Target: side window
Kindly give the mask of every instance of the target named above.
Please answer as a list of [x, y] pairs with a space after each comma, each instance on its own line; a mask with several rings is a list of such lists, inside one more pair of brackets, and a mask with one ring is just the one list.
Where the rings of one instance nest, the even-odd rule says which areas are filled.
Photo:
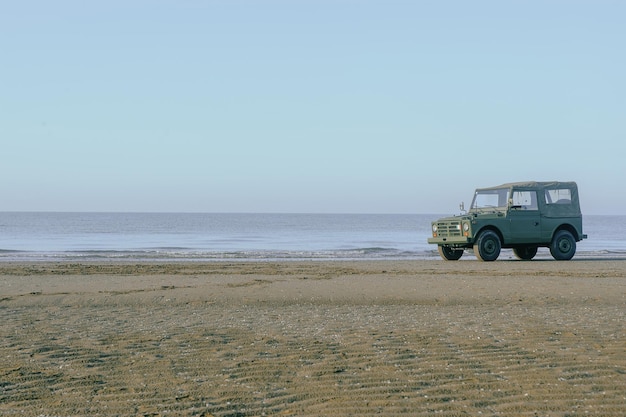
[[522, 209], [527, 210], [538, 210], [537, 199], [537, 195], [536, 191], [513, 191], [512, 196], [512, 206], [521, 206]]
[[571, 189], [554, 189], [545, 191], [546, 203], [549, 204], [572, 204]]

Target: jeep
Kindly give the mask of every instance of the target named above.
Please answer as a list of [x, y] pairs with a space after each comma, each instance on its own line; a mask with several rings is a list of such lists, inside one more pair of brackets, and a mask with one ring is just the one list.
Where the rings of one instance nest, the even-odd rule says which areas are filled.
[[511, 248], [516, 257], [522, 260], [530, 260], [536, 256], [539, 247], [547, 247], [555, 260], [570, 260], [576, 252], [576, 243], [588, 237], [583, 232], [577, 185], [575, 182], [517, 182], [476, 190], [469, 211], [465, 211], [463, 203], [461, 203], [461, 215], [457, 216], [442, 218], [432, 222], [432, 237], [428, 238], [428, 243], [437, 245], [440, 256], [445, 260], [459, 260], [466, 249], [472, 249], [476, 257], [482, 261], [496, 261], [502, 248]]

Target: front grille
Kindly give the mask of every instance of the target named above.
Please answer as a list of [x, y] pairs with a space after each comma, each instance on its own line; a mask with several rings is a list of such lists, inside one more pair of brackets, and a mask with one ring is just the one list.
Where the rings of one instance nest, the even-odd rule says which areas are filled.
[[437, 225], [437, 235], [440, 237], [458, 237], [462, 236], [461, 231], [460, 221], [454, 221], [452, 222], [439, 222], [435, 225]]

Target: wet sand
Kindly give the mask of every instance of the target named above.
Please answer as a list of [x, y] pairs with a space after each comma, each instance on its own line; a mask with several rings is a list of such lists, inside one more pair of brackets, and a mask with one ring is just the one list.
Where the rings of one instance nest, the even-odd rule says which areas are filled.
[[130, 415], [237, 416], [462, 415], [541, 416], [626, 416], [626, 260], [598, 259], [563, 262], [549, 260], [480, 262], [472, 260], [454, 262], [434, 261], [200, 263], [0, 264], [0, 415], [99, 416]]

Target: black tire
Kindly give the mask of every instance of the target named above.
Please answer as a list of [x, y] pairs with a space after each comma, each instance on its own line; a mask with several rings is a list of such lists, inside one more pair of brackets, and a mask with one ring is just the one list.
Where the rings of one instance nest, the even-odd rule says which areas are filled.
[[498, 257], [500, 253], [501, 249], [501, 243], [498, 234], [490, 230], [486, 230], [480, 234], [473, 248], [476, 256], [479, 260], [487, 262], [491, 261], [495, 261]]
[[463, 254], [463, 249], [459, 249], [448, 247], [450, 246], [445, 246], [439, 245], [438, 247], [438, 251], [441, 257], [445, 260], [455, 261], [461, 258]]
[[536, 255], [537, 253], [538, 247], [534, 246], [523, 246], [521, 247], [513, 248], [513, 251], [516, 257], [521, 260], [529, 260], [533, 259]]
[[556, 232], [550, 245], [550, 251], [554, 259], [559, 260], [570, 260], [574, 255], [576, 251], [576, 241], [573, 236], [569, 231], [565, 230], [561, 230]]

